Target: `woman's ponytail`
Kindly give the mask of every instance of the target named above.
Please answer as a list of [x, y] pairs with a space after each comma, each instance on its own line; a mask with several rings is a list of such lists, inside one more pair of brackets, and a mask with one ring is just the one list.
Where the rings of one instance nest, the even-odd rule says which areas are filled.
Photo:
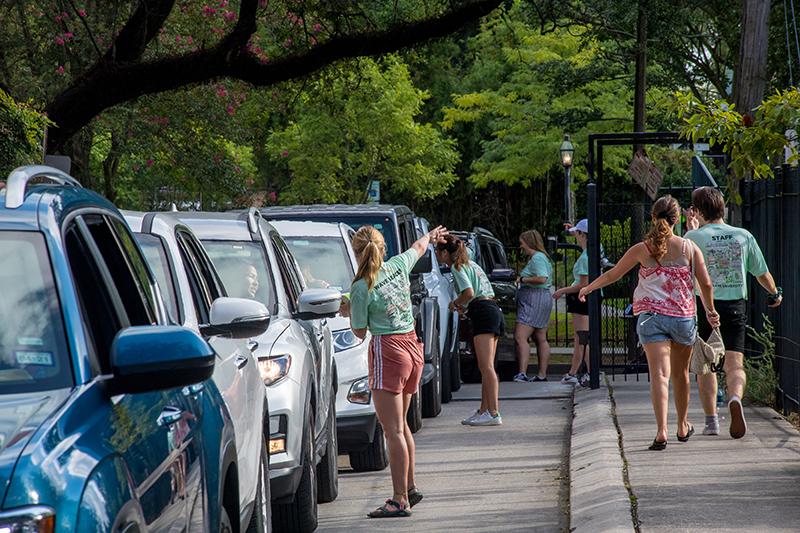
[[672, 228], [677, 222], [680, 215], [680, 208], [678, 202], [669, 194], [658, 199], [653, 205], [651, 213], [654, 219], [653, 225], [646, 237], [650, 244], [650, 252], [652, 257], [658, 261], [667, 254], [669, 241], [673, 234]]
[[369, 291], [374, 287], [378, 273], [383, 263], [383, 259], [385, 251], [385, 243], [382, 234], [372, 226], [361, 226], [353, 238], [353, 248], [358, 261], [358, 269], [354, 281], [361, 279], [365, 280]]

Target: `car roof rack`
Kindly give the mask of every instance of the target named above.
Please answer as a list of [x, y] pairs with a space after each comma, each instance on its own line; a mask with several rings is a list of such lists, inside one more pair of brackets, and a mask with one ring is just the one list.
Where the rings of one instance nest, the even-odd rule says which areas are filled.
[[30, 165], [17, 168], [10, 173], [6, 185], [5, 207], [9, 209], [14, 209], [19, 207], [23, 204], [25, 192], [28, 182], [35, 179], [45, 178], [59, 185], [82, 188], [80, 182], [68, 174], [55, 168], [43, 165]]

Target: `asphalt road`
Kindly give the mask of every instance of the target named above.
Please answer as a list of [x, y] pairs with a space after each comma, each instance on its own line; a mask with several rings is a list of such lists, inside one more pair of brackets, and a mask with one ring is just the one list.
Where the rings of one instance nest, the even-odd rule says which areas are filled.
[[390, 472], [353, 473], [345, 456], [339, 457], [340, 473], [339, 497], [336, 501], [319, 507], [320, 518], [319, 531], [527, 531], [555, 532], [568, 530], [568, 467], [567, 462], [572, 414], [571, 387], [550, 383], [505, 383], [501, 384], [501, 407], [504, 423], [501, 427], [465, 427], [459, 421], [477, 408], [478, 385], [464, 385], [454, 401], [443, 406], [443, 411], [437, 418], [424, 420], [424, 427], [417, 435], [417, 483], [426, 498], [414, 508], [412, 518], [366, 519], [366, 513], [378, 506], [391, 494]]

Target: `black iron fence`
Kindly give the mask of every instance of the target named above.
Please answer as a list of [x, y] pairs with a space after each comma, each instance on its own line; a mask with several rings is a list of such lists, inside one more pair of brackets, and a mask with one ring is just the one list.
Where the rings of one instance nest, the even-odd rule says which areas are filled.
[[[774, 326], [775, 362], [778, 378], [777, 403], [784, 413], [800, 410], [800, 176], [797, 168], [785, 166], [777, 170], [775, 179], [769, 180], [748, 181], [743, 184], [743, 224], [753, 234], [760, 246], [771, 272], [780, 286], [784, 288], [784, 302], [778, 309], [767, 308], [767, 294], [751, 276], [749, 291], [749, 314], [751, 327], [762, 332], [764, 328], [764, 317], [768, 318]], [[763, 348], [752, 339], [748, 338], [747, 351], [761, 352]]]

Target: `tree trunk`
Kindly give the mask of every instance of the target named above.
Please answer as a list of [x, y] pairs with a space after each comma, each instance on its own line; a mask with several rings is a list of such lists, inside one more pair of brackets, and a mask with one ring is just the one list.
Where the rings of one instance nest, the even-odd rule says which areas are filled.
[[[739, 60], [736, 67], [734, 85], [734, 101], [736, 109], [743, 115], [750, 114], [763, 101], [767, 74], [766, 69], [769, 34], [768, 27], [770, 8], [770, 0], [742, 0], [741, 34], [739, 52]], [[729, 197], [732, 201], [729, 207], [729, 218], [731, 223], [735, 225], [741, 225], [742, 219], [739, 188], [739, 177], [731, 176], [729, 180]]]

